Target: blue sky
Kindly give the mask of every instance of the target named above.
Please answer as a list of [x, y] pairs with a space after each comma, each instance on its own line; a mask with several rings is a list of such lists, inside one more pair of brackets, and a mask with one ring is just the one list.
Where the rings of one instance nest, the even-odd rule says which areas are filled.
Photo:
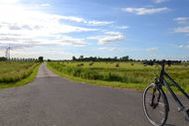
[[4, 48], [9, 45], [12, 47], [11, 54], [12, 57], [30, 57], [35, 58], [41, 55], [46, 58], [57, 59], [69, 59], [73, 56], [78, 56], [82, 55], [87, 56], [91, 56], [112, 57], [117, 56], [119, 57], [128, 55], [132, 58], [139, 59], [170, 59], [189, 60], [189, 10], [188, 8], [189, 4], [188, 0], [119, 0], [39, 0], [35, 0], [31, 1], [25, 0], [0, 0], [0, 55], [4, 56], [5, 49]]

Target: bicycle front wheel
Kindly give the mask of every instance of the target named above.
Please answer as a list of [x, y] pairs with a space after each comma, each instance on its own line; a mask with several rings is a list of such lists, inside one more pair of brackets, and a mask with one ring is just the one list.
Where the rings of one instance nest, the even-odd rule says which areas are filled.
[[158, 89], [156, 85], [152, 83], [146, 88], [143, 94], [143, 106], [144, 112], [146, 116], [149, 121], [149, 122], [155, 126], [163, 126], [165, 123], [167, 119], [168, 113], [168, 102], [165, 94], [162, 89]]

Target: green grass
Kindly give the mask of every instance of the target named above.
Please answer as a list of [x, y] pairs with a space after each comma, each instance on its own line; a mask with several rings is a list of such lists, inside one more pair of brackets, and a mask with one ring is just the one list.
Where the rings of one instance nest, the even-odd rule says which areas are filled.
[[72, 80], [76, 82], [79, 82], [89, 84], [91, 85], [102, 86], [116, 88], [126, 88], [139, 90], [144, 89], [144, 87], [148, 86], [144, 84], [145, 85], [141, 85], [133, 83], [129, 83], [125, 84], [127, 83], [115, 82], [106, 81], [96, 80], [92, 80], [84, 79], [77, 77], [71, 76], [67, 74], [64, 74], [64, 73], [57, 70], [52, 67], [48, 64], [47, 65], [48, 69], [49, 69], [56, 74], [62, 77], [66, 78], [70, 80]]
[[38, 63], [19, 62], [0, 62], [0, 88], [5, 88], [16, 87], [24, 85], [34, 80], [38, 72], [38, 71], [40, 64]]
[[[114, 87], [123, 88], [132, 88], [140, 90], [143, 90], [149, 83], [153, 82], [155, 77], [159, 74], [160, 68], [157, 66], [145, 66], [141, 63], [125, 62], [49, 62], [48, 64], [48, 68], [59, 75], [70, 79], [73, 80], [81, 82], [85, 82], [91, 84], [97, 85]], [[168, 72], [176, 81], [180, 83], [182, 87], [184, 87], [185, 90], [189, 91], [189, 67], [184, 65], [174, 65], [166, 68]]]

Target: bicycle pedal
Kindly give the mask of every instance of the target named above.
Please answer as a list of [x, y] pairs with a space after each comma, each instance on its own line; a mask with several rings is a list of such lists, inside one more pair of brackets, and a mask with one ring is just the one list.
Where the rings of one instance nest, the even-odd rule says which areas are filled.
[[186, 109], [185, 112], [185, 120], [189, 121], [189, 109]]
[[178, 107], [177, 110], [178, 108], [178, 112], [180, 112], [184, 110], [184, 108], [182, 108]]

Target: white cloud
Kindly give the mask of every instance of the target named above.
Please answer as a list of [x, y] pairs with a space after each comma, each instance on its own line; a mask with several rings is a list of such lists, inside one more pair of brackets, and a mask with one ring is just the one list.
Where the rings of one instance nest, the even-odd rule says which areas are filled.
[[87, 23], [87, 21], [83, 18], [71, 16], [65, 16], [57, 15], [54, 17], [60, 20], [66, 20], [79, 23]]
[[166, 7], [158, 8], [151, 8], [153, 7], [149, 8], [134, 8], [131, 7], [127, 8], [122, 8], [122, 12], [123, 11], [136, 14], [139, 15], [148, 15], [158, 13], [165, 12], [169, 10], [170, 10], [170, 9]]
[[181, 44], [177, 46], [180, 48], [185, 49], [189, 49], [189, 43], [185, 43], [187, 44]]
[[48, 7], [52, 6], [48, 3], [44, 3], [39, 5], [42, 7]]
[[129, 28], [129, 26], [116, 26], [117, 29], [120, 29], [125, 30]]
[[[60, 57], [61, 55], [61, 58], [70, 59], [70, 57], [71, 57], [76, 54], [74, 54], [66, 52], [62, 49], [60, 50], [56, 50], [52, 48], [48, 47], [48, 50], [40, 50], [40, 47], [35, 47], [38, 49], [35, 51], [31, 50], [33, 49], [27, 48], [26, 50], [26, 48], [14, 50], [11, 51], [11, 57], [22, 58], [38, 58], [40, 56], [44, 56], [44, 58], [51, 59], [60, 59]], [[2, 50], [1, 54], [5, 53]], [[58, 51], [58, 56], [57, 54]]]
[[174, 32], [179, 33], [189, 33], [189, 26], [185, 26], [183, 27], [178, 27], [174, 29]]
[[[63, 19], [78, 22], [82, 22], [83, 20], [79, 18], [68, 16], [69, 17], [47, 13], [45, 13], [40, 11], [28, 10], [22, 6], [18, 5], [11, 5], [4, 4], [0, 5], [0, 43], [15, 44], [30, 44], [34, 45], [35, 44], [36, 46], [46, 44], [57, 44], [61, 44], [65, 43], [78, 46], [79, 45], [85, 45], [85, 41], [77, 38], [67, 37], [65, 38], [65, 33], [79, 32], [83, 32], [98, 31], [98, 29], [81, 27], [69, 25], [67, 25], [60, 21]], [[59, 33], [63, 36], [61, 39], [57, 39], [56, 37]], [[51, 38], [49, 41], [49, 37]]]
[[119, 50], [117, 48], [113, 47], [102, 47], [98, 48], [98, 50], [109, 51], [114, 51]]
[[154, 48], [147, 48], [146, 51], [151, 52], [157, 52], [159, 49], [156, 47], [152, 47]]
[[90, 20], [92, 21], [88, 20], [84, 19], [84, 18], [72, 16], [57, 16], [57, 18], [64, 20], [66, 20], [74, 22], [87, 24], [93, 26], [104, 26], [109, 25], [115, 23], [112, 21], [104, 21]]
[[[15, 3], [19, 1], [17, 0], [9, 2], [10, 3], [14, 3], [16, 4], [0, 4], [0, 43], [15, 44], [30, 44], [38, 46], [40, 45], [51, 44], [58, 44], [58, 43], [62, 45], [64, 44], [69, 45], [82, 46], [86, 45], [86, 43], [84, 39], [78, 38], [74, 38], [70, 36], [65, 36], [64, 34], [68, 33], [79, 32], [85, 32], [98, 31], [99, 29], [83, 27], [76, 26], [64, 24], [64, 20], [78, 23], [82, 23], [88, 26], [103, 26], [108, 25], [113, 23], [115, 23], [111, 21], [107, 21], [87, 20], [83, 18], [71, 16], [68, 16], [53, 14], [35, 10], [27, 9], [27, 7]], [[102, 37], [99, 41], [102, 43], [106, 43], [122, 39], [122, 35], [106, 36], [108, 35]], [[57, 35], [62, 35], [62, 38], [57, 39]], [[46, 4], [40, 5], [43, 6], [51, 6], [47, 4]]]
[[[32, 52], [28, 51], [27, 54], [19, 50], [24, 50], [24, 49], [28, 50], [29, 47], [39, 48], [42, 46], [47, 46], [48, 48], [55, 45], [64, 45], [79, 46], [79, 47], [87, 45], [86, 39], [73, 37], [68, 33], [75, 33], [88, 32], [99, 31], [99, 29], [91, 26], [105, 26], [110, 25], [114, 23], [113, 21], [94, 20], [90, 20], [79, 17], [54, 14], [42, 11], [40, 11], [40, 7], [44, 10], [42, 7], [48, 7], [52, 5], [48, 4], [38, 4], [37, 9], [29, 7], [29, 8], [25, 5], [19, 4], [19, 0], [0, 0], [0, 49], [6, 48], [9, 44], [13, 48], [14, 54], [13, 56], [33, 57], [39, 54], [48, 56], [50, 52]], [[118, 41], [124, 40], [124, 35], [119, 32], [107, 32], [95, 39], [99, 44], [103, 44]], [[65, 21], [74, 22], [75, 25], [69, 25], [65, 23]], [[84, 27], [77, 26], [77, 23], [82, 23]], [[121, 28], [126, 28], [125, 26]], [[18, 50], [18, 53], [15, 52]]]
[[0, 4], [15, 4], [19, 2], [21, 0], [0, 0]]
[[87, 45], [86, 41], [84, 39], [74, 38], [73, 38], [69, 36], [61, 36], [61, 37], [56, 40], [56, 41], [58, 44], [67, 45], [79, 46], [83, 46]]
[[93, 20], [95, 21], [88, 21], [89, 26], [90, 25], [97, 26], [102, 26], [109, 25], [115, 23], [112, 21], [97, 21]]
[[100, 36], [87, 37], [89, 38], [87, 39], [91, 39], [99, 41], [98, 42], [98, 44], [103, 44], [101, 45], [106, 44], [108, 44], [109, 43], [121, 41], [125, 39], [125, 36], [120, 32], [105, 32], [104, 35]]
[[189, 17], [178, 17], [173, 20], [175, 21], [179, 24], [188, 24], [189, 22]]
[[154, 3], [159, 3], [168, 2], [170, 0], [153, 0]]

